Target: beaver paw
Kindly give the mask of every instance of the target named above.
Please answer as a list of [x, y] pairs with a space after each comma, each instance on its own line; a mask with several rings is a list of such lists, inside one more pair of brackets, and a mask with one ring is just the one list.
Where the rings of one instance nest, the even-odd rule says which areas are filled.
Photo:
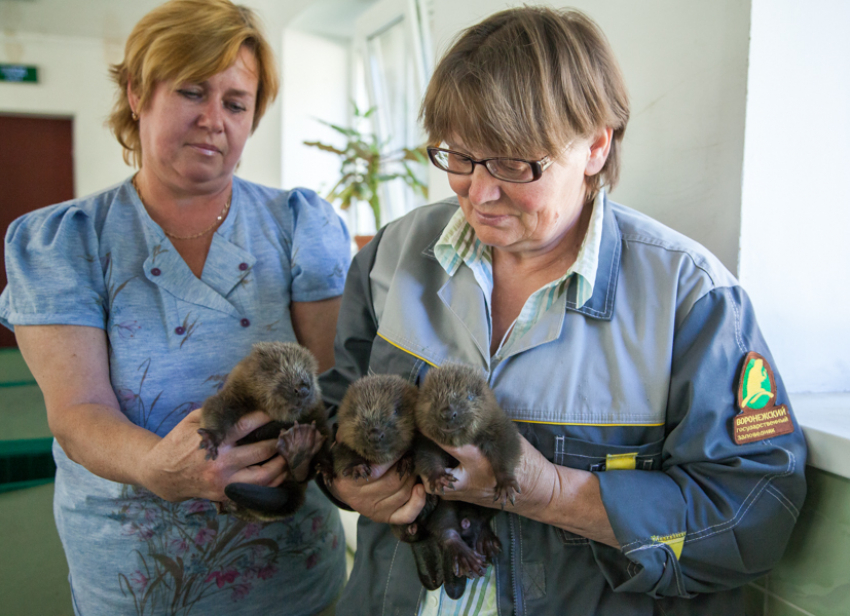
[[495, 558], [501, 551], [501, 543], [498, 536], [493, 533], [489, 526], [485, 525], [480, 532], [476, 542], [476, 551], [483, 555], [487, 562], [492, 564]]
[[398, 461], [396, 465], [397, 471], [400, 477], [404, 477], [409, 474], [413, 473], [415, 465], [414, 459], [412, 455], [403, 455]]
[[215, 460], [218, 455], [218, 446], [221, 444], [222, 440], [215, 432], [205, 428], [201, 428], [197, 430], [202, 439], [198, 449], [204, 449], [208, 451], [204, 459], [211, 460], [209, 459]]
[[450, 473], [443, 470], [432, 474], [428, 478], [431, 492], [435, 493], [439, 490], [440, 494], [445, 494], [445, 489], [447, 488], [452, 489], [455, 482], [458, 481], [456, 477]]
[[498, 481], [495, 490], [494, 502], [500, 502], [503, 511], [507, 501], [510, 501], [511, 505], [515, 505], [515, 499], [517, 494], [521, 493], [521, 489], [515, 477], [511, 476], [502, 479]]
[[448, 541], [445, 546], [452, 565], [452, 571], [456, 577], [461, 577], [473, 578], [483, 576], [486, 571], [485, 561], [483, 556], [471, 548], [458, 536], [457, 539]]
[[288, 430], [281, 430], [278, 440], [277, 448], [281, 455], [286, 459], [289, 471], [294, 480], [298, 482], [304, 482], [309, 478], [311, 470], [311, 462], [316, 453], [320, 450], [326, 438], [315, 426], [315, 422], [310, 425], [296, 423]]
[[353, 465], [345, 469], [341, 474], [345, 477], [351, 477], [356, 480], [364, 478], [368, 481], [371, 476], [371, 466], [367, 461], [359, 464]]

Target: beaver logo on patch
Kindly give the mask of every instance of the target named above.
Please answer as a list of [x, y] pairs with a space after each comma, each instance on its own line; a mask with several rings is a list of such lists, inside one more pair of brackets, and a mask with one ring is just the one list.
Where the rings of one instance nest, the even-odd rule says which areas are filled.
[[737, 395], [737, 403], [741, 412], [733, 418], [735, 444], [741, 445], [793, 432], [794, 426], [786, 404], [776, 406], [776, 386], [773, 372], [767, 360], [757, 352], [750, 352], [744, 358]]

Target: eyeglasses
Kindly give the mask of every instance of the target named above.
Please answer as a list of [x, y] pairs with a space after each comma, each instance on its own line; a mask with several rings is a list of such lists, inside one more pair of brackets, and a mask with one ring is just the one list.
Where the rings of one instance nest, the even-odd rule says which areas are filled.
[[449, 173], [463, 175], [471, 175], [474, 171], [475, 165], [483, 165], [492, 176], [500, 180], [515, 183], [526, 183], [538, 180], [542, 174], [554, 161], [547, 156], [537, 161], [531, 161], [522, 159], [499, 157], [477, 160], [465, 154], [447, 149], [435, 147], [428, 147], [427, 151], [430, 159], [435, 166]]

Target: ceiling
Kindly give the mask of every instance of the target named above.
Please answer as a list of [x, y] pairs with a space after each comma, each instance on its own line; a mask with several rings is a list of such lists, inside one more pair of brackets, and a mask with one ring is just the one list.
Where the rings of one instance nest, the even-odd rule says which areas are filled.
[[[125, 40], [135, 23], [151, 9], [161, 4], [163, 0], [0, 0], [0, 33], [10, 36], [21, 33]], [[356, 17], [375, 2], [375, 0], [240, 0], [245, 4], [257, 10], [269, 28], [291, 26], [316, 33], [339, 37], [349, 37]]]

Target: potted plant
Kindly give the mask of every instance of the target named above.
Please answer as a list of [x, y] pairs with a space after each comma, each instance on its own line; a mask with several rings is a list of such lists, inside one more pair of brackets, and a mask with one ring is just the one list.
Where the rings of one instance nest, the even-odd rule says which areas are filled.
[[[417, 192], [427, 199], [428, 187], [417, 176], [411, 165], [427, 165], [426, 147], [404, 148], [393, 151], [384, 151], [385, 145], [373, 133], [365, 134], [359, 130], [359, 125], [376, 111], [374, 106], [362, 114], [353, 102], [353, 128], [347, 128], [320, 120], [319, 121], [346, 137], [345, 145], [341, 148], [317, 141], [304, 141], [305, 145], [336, 154], [341, 159], [340, 178], [325, 198], [331, 202], [339, 201], [341, 209], [346, 210], [354, 203], [361, 201], [368, 203], [373, 213], [376, 229], [380, 229], [382, 223], [379, 190], [382, 183], [396, 179], [400, 179]], [[359, 250], [373, 236], [354, 236]]]

